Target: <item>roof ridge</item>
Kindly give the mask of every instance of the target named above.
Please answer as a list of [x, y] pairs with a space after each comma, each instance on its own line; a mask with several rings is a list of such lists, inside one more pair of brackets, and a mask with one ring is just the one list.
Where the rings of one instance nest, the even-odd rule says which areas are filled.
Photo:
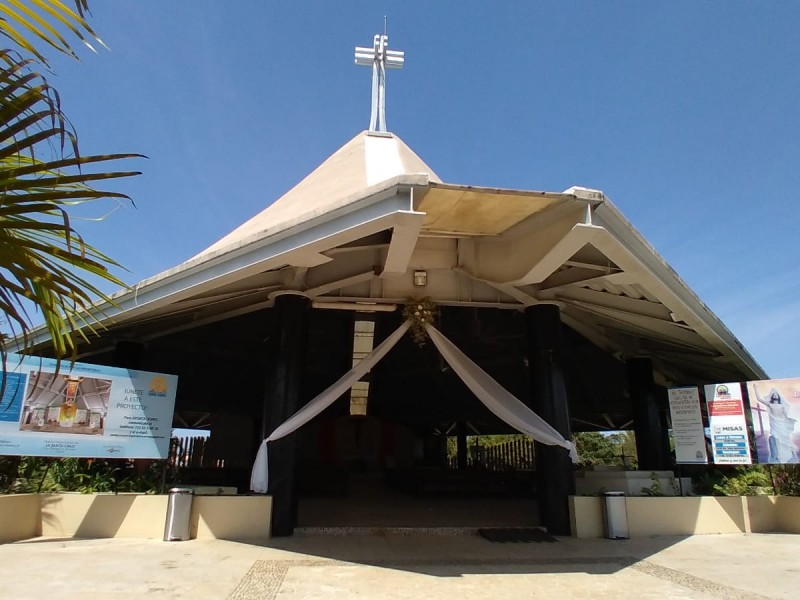
[[341, 201], [350, 198], [357, 202], [359, 194], [385, 181], [402, 175], [417, 174], [427, 174], [431, 181], [442, 182], [427, 164], [400, 138], [393, 133], [361, 131], [327, 158], [309, 174], [279, 198], [228, 234], [195, 256], [192, 260], [217, 253], [261, 231], [278, 228], [285, 222], [302, 222], [305, 214], [310, 219], [342, 206]]

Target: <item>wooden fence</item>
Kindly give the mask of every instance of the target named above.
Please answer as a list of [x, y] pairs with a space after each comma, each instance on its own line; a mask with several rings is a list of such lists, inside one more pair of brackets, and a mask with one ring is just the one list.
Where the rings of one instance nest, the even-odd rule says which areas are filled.
[[171, 439], [169, 457], [169, 464], [174, 467], [180, 468], [184, 467], [201, 468], [219, 468], [224, 467], [224, 460], [214, 460], [209, 449], [209, 437], [197, 436], [199, 437], [175, 437]]
[[[520, 470], [535, 470], [533, 440], [520, 438], [502, 443], [484, 446], [479, 444], [469, 444], [466, 463], [468, 467], [481, 467], [495, 471]], [[456, 455], [448, 459], [448, 468], [457, 468], [458, 462]]]

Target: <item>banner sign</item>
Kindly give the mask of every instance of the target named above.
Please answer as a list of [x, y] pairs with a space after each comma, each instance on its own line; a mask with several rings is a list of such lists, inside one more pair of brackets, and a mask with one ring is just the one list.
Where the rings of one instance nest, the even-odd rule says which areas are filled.
[[167, 458], [171, 433], [178, 376], [78, 363], [71, 365], [63, 360], [57, 373], [55, 360], [21, 356], [9, 354], [7, 358], [4, 389], [0, 404], [0, 455], [54, 456], [59, 457]]
[[744, 408], [741, 385], [737, 382], [706, 385], [704, 387], [708, 411], [714, 464], [751, 464], [748, 430], [744, 412]]
[[668, 395], [675, 449], [676, 464], [704, 464], [708, 463], [699, 392], [696, 386], [673, 388], [668, 390]]
[[757, 455], [757, 462], [766, 464], [791, 463], [800, 463], [800, 427], [796, 426], [800, 418], [800, 377], [791, 379], [754, 381], [747, 382], [747, 387], [755, 436]]

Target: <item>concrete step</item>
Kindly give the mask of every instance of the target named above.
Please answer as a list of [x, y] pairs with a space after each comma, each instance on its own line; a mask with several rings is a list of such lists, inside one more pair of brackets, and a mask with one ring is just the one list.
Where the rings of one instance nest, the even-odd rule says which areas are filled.
[[388, 526], [384, 527], [334, 526], [319, 526], [315, 527], [295, 527], [294, 536], [378, 536], [382, 537], [397, 536], [470, 536], [478, 535], [479, 527], [400, 527]]

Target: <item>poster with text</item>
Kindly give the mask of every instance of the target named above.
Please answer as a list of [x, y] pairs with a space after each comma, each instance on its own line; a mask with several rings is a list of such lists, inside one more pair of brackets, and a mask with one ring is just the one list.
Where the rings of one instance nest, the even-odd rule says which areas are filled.
[[745, 415], [741, 383], [734, 382], [708, 385], [704, 386], [709, 418], [709, 424], [713, 456], [714, 464], [751, 464], [748, 430]]
[[671, 418], [676, 460], [677, 464], [704, 464], [708, 463], [706, 448], [704, 429], [702, 418], [699, 391], [696, 386], [674, 388], [668, 389], [668, 395]]
[[79, 363], [62, 362], [59, 369], [55, 360], [21, 356], [10, 354], [7, 358], [4, 389], [0, 403], [0, 455], [54, 456], [63, 457], [168, 458], [177, 383], [177, 376]]
[[789, 379], [754, 381], [746, 382], [755, 437], [757, 456], [757, 462], [767, 464], [795, 464], [800, 462], [800, 427], [797, 422], [800, 418], [800, 378]]

